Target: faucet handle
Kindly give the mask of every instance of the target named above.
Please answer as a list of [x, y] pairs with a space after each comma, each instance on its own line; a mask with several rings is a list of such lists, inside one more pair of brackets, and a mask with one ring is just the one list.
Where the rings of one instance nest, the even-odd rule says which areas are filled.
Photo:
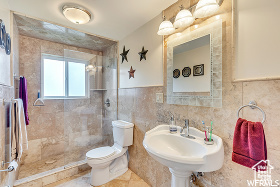
[[171, 121], [174, 121], [174, 115], [170, 112], [169, 112], [171, 119]]
[[188, 126], [189, 124], [189, 119], [185, 119], [185, 126]]
[[180, 133], [182, 133], [184, 129], [189, 127], [189, 120], [187, 119], [185, 119], [185, 125], [182, 127], [181, 128]]

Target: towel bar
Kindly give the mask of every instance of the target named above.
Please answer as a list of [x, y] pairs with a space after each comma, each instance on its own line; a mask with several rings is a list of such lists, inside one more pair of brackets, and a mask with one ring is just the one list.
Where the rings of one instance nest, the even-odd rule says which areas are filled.
[[244, 108], [245, 107], [250, 107], [252, 109], [258, 108], [262, 113], [263, 114], [263, 118], [262, 123], [264, 123], [266, 119], [266, 115], [264, 111], [259, 107], [258, 107], [256, 102], [254, 101], [250, 101], [248, 105], [245, 105], [240, 107], [237, 112], [237, 118], [239, 118], [239, 114], [240, 110]]

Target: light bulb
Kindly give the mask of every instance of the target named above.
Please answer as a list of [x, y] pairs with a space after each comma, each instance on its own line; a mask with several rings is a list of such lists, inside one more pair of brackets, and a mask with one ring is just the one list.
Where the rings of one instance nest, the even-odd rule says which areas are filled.
[[172, 23], [169, 21], [165, 20], [160, 24], [159, 29], [157, 33], [159, 35], [168, 35], [172, 34], [175, 30], [175, 28], [174, 28]]
[[218, 2], [217, 4], [216, 0], [201, 0], [197, 3], [196, 8], [194, 14], [195, 17], [198, 18], [202, 18], [207, 17], [212, 15], [216, 12], [218, 11], [219, 7]]
[[194, 22], [195, 19], [194, 18], [189, 10], [184, 9], [180, 11], [177, 15], [175, 19], [174, 26], [175, 28], [186, 27], [190, 25]]

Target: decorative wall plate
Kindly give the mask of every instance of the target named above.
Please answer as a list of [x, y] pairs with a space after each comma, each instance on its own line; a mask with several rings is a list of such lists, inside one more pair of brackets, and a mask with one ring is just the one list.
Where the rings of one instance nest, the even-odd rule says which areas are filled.
[[193, 76], [200, 76], [204, 75], [204, 64], [200, 64], [200, 65], [193, 66]]
[[11, 51], [11, 39], [9, 34], [7, 32], [5, 38], [6, 39], [5, 46], [5, 50], [7, 55], [10, 55]]
[[180, 70], [179, 69], [175, 69], [174, 71], [173, 69], [173, 78], [179, 78], [180, 76]]
[[5, 47], [6, 38], [5, 40], [6, 33], [5, 26], [2, 20], [0, 18], [0, 47], [4, 49]]
[[189, 77], [191, 74], [191, 68], [189, 67], [184, 67], [184, 69], [182, 71], [182, 75], [185, 77]]

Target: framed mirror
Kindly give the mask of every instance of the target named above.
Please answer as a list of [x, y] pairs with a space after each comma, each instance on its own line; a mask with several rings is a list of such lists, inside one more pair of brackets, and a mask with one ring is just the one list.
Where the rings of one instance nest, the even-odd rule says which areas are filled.
[[169, 104], [190, 105], [195, 106], [218, 107], [222, 107], [222, 20], [219, 20], [190, 32], [187, 30], [178, 35], [169, 37], [167, 43], [167, 103]]

